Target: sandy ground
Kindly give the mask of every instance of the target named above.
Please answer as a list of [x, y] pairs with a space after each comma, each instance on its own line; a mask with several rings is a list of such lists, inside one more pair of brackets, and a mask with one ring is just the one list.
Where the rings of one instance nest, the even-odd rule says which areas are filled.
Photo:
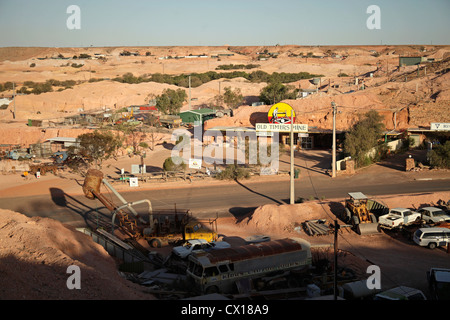
[[[83, 299], [81, 300], [118, 299], [123, 300], [152, 299], [150, 295], [146, 294], [136, 285], [120, 277], [117, 271], [116, 262], [101, 246], [93, 242], [89, 236], [85, 235], [69, 226], [51, 219], [37, 217], [29, 218], [21, 214], [7, 210], [0, 209], [0, 299], [37, 300], [43, 299], [60, 300]], [[80, 289], [70, 289], [67, 284], [77, 283], [69, 277], [74, 273], [69, 269], [69, 266], [76, 266], [80, 268]]]
[[[13, 80], [19, 87], [25, 81], [43, 82], [49, 79], [86, 81], [69, 89], [37, 95], [17, 95], [16, 100], [16, 119], [12, 119], [12, 103], [6, 110], [0, 110], [0, 144], [19, 144], [25, 147], [52, 137], [75, 137], [88, 130], [69, 127], [61, 128], [27, 128], [27, 119], [58, 119], [84, 111], [108, 108], [113, 110], [130, 105], [147, 103], [149, 95], [159, 95], [164, 89], [177, 87], [159, 83], [122, 84], [109, 80], [90, 83], [91, 78], [112, 78], [131, 72], [136, 76], [154, 73], [176, 74], [213, 71], [218, 65], [258, 63], [260, 67], [249, 71], [261, 70], [268, 72], [309, 72], [323, 75], [320, 89], [307, 79], [291, 84], [298, 88], [319, 89], [319, 93], [304, 99], [288, 101], [297, 113], [296, 122], [323, 129], [330, 129], [332, 124], [331, 101], [335, 101], [339, 108], [336, 124], [338, 130], [344, 130], [353, 124], [358, 114], [374, 109], [384, 116], [386, 128], [400, 130], [411, 127], [429, 126], [431, 122], [450, 122], [450, 72], [431, 71], [416, 79], [405, 81], [404, 76], [415, 70], [411, 68], [397, 69], [399, 56], [419, 55], [419, 47], [409, 46], [335, 47], [310, 47], [283, 46], [279, 47], [191, 47], [127, 48], [130, 52], [138, 51], [142, 54], [151, 50], [151, 56], [125, 57], [119, 55], [125, 48], [0, 48], [0, 83]], [[72, 228], [50, 219], [40, 218], [28, 218], [19, 213], [0, 210], [0, 298], [15, 299], [150, 299], [154, 298], [118, 276], [116, 262], [99, 246]], [[450, 257], [441, 249], [431, 251], [414, 245], [400, 237], [390, 234], [360, 237], [353, 232], [342, 230], [339, 240], [342, 262], [354, 267], [362, 277], [368, 264], [378, 264], [383, 272], [383, 283], [390, 287], [400, 283], [426, 290], [425, 272], [432, 266], [450, 268]], [[332, 236], [309, 237], [298, 226], [307, 219], [325, 218], [332, 221], [343, 199], [328, 199], [300, 204], [279, 206], [269, 205], [258, 208], [255, 212], [239, 221], [232, 218], [221, 218], [218, 231], [229, 241], [239, 245], [249, 235], [265, 234], [275, 238], [290, 236], [305, 238], [314, 245], [330, 245]], [[80, 176], [66, 172], [59, 176], [48, 175], [26, 180], [18, 174], [0, 175], [0, 197], [36, 195], [56, 185], [72, 194], [81, 194]], [[217, 94], [226, 87], [239, 88], [248, 101], [256, 101], [265, 83], [251, 83], [241, 78], [230, 80], [220, 79], [192, 89], [192, 108], [209, 105]], [[205, 129], [215, 126], [247, 126], [266, 119], [269, 106], [241, 106], [232, 118], [217, 119], [207, 122]], [[417, 207], [450, 199], [450, 193], [396, 195], [378, 198], [390, 206]], [[131, 172], [131, 164], [140, 164], [140, 157], [121, 156], [117, 159], [105, 162], [103, 170], [106, 175], [117, 175], [121, 168]], [[147, 156], [145, 162], [150, 170], [159, 170], [164, 160], [170, 156], [170, 149], [159, 143]], [[69, 265], [78, 265], [82, 271], [82, 287], [86, 290], [76, 291], [66, 289], [67, 269]], [[81, 53], [105, 53], [108, 61], [92, 60], [37, 59], [62, 54], [67, 58]], [[166, 188], [228, 183], [206, 180], [183, 184], [173, 182], [143, 185], [138, 188]], [[233, 52], [234, 56], [217, 59], [158, 59], [163, 56], [218, 54]], [[370, 166], [360, 171], [368, 176], [382, 173], [395, 179], [397, 168], [389, 166]], [[445, 60], [450, 54], [449, 46], [426, 46], [428, 57]], [[403, 174], [426, 178], [446, 178], [450, 173], [432, 171]], [[305, 160], [305, 165], [316, 170], [301, 170], [301, 176], [324, 174], [325, 168]], [[315, 55], [324, 55], [329, 50], [339, 56], [320, 58], [301, 58], [295, 55], [311, 52]], [[270, 52], [279, 52], [279, 56], [265, 61], [255, 60], [266, 49]], [[354, 76], [364, 77], [366, 88], [358, 91]], [[68, 61], [85, 64], [81, 69], [65, 65]], [[12, 97], [12, 90], [1, 92], [0, 97]], [[254, 177], [262, 181], [268, 181], [274, 177]], [[126, 185], [118, 184], [118, 191], [130, 188]], [[346, 73], [350, 77], [337, 77], [341, 73]], [[374, 58], [372, 50], [381, 54]], [[165, 135], [159, 139], [170, 141]], [[190, 105], [186, 101], [183, 111]], [[37, 63], [32, 69], [30, 63]]]
[[[47, 218], [27, 218], [19, 213], [3, 210], [0, 213], [0, 259], [7, 263], [0, 263], [0, 272], [8, 277], [0, 277], [0, 297], [12, 299], [153, 299], [153, 295], [143, 294], [142, 289], [122, 279], [116, 272], [117, 266], [115, 261], [109, 257], [103, 248], [69, 226]], [[362, 237], [345, 228], [340, 231], [339, 243], [340, 253], [339, 257], [340, 265], [351, 268], [362, 278], [367, 277], [366, 270], [368, 265], [375, 264], [381, 266], [385, 288], [401, 284], [414, 286], [427, 291], [425, 273], [431, 266], [450, 267], [450, 260], [444, 250], [438, 249], [433, 251], [419, 247], [398, 236], [383, 233], [379, 235]], [[218, 218], [218, 231], [222, 238], [234, 245], [243, 244], [246, 237], [257, 235], [267, 235], [274, 239], [289, 237], [304, 238], [314, 246], [324, 246], [319, 253], [329, 257], [329, 248], [333, 242], [333, 235], [315, 237], [308, 236], [302, 226], [303, 221], [315, 219], [326, 219], [328, 223], [332, 222], [343, 207], [343, 199], [325, 199], [290, 205], [265, 205], [238, 220], [233, 217]], [[0, 192], [2, 197], [38, 195], [54, 185], [62, 186], [69, 194], [80, 194], [82, 178], [74, 174], [65, 174], [64, 178], [49, 174], [38, 179], [34, 177], [26, 180], [18, 174], [0, 176], [2, 183]], [[405, 207], [416, 208], [436, 204], [439, 199], [450, 199], [450, 192], [382, 196], [375, 198], [391, 207]], [[69, 276], [66, 271], [69, 265], [78, 265], [81, 269], [83, 282], [81, 291], [68, 290], [65, 282]], [[178, 182], [172, 182], [143, 185], [142, 189], [204, 186], [214, 184], [222, 184], [227, 182], [203, 180], [183, 185]], [[122, 167], [127, 167], [141, 159], [137, 158], [121, 157], [118, 162], [110, 162], [104, 167], [107, 173], [112, 174]], [[392, 172], [393, 176], [401, 174], [398, 170], [383, 166], [374, 165], [359, 172], [354, 176]], [[146, 163], [157, 165], [167, 156], [167, 150], [161, 146], [154, 151], [153, 156], [146, 159]], [[448, 176], [447, 172], [428, 171], [430, 172], [411, 172], [418, 178], [441, 178]], [[405, 267], [404, 261], [411, 261], [415, 267], [406, 273], [400, 271]], [[127, 185], [117, 184], [118, 191], [130, 189]], [[158, 250], [163, 254], [171, 252], [169, 247]], [[310, 174], [319, 176], [320, 172], [311, 170]], [[302, 178], [307, 176], [306, 170], [302, 170]], [[253, 177], [254, 181], [269, 177]], [[318, 164], [310, 161], [311, 167]], [[149, 248], [147, 243], [141, 243]]]
[[[0, 289], [0, 298], [8, 299], [153, 299], [153, 296], [144, 293], [142, 288], [123, 279], [117, 274], [115, 262], [101, 246], [95, 243], [87, 236], [66, 225], [52, 219], [36, 217], [30, 219], [19, 213], [1, 209], [0, 214]], [[436, 252], [407, 243], [384, 234], [372, 236], [360, 236], [351, 231], [341, 230], [339, 240], [340, 245], [339, 266], [350, 268], [359, 276], [364, 278], [368, 265], [375, 264], [381, 267], [382, 273], [388, 279], [381, 281], [389, 287], [400, 284], [414, 286], [426, 291], [425, 271], [432, 266], [450, 267], [450, 261], [447, 254], [440, 249]], [[313, 219], [335, 219], [336, 212], [333, 208], [337, 202], [327, 201], [314, 201], [305, 203], [292, 205], [266, 205], [258, 208], [251, 214], [238, 221], [233, 218], [220, 218], [218, 231], [224, 240], [234, 245], [243, 244], [244, 239], [253, 235], [267, 235], [273, 239], [290, 237], [307, 239], [313, 246], [326, 246], [319, 250], [325, 257], [331, 253], [325, 249], [333, 244], [333, 236], [309, 237], [301, 227], [302, 222]], [[390, 196], [381, 198], [389, 207], [402, 206], [421, 206], [425, 204], [435, 204], [438, 200], [450, 198], [450, 192], [443, 193]], [[70, 290], [67, 286], [69, 276], [67, 268], [74, 265], [81, 269], [81, 290]], [[406, 266], [403, 260], [397, 260], [400, 255], [414, 263], [414, 272], [406, 271], [401, 274], [397, 273]], [[160, 253], [170, 252], [164, 249]], [[372, 251], [379, 252], [375, 256]]]
[[[319, 112], [333, 100], [341, 107], [336, 129], [341, 130], [349, 127], [356, 114], [372, 109], [379, 110], [385, 118], [387, 128], [400, 130], [412, 125], [428, 125], [432, 121], [448, 122], [449, 78], [449, 73], [438, 74], [431, 71], [426, 76], [422, 75], [419, 79], [402, 82], [402, 74], [413, 71], [413, 67], [398, 68], [398, 56], [420, 54], [419, 47], [409, 46], [341, 47], [314, 47], [280, 46], [276, 47], [210, 47], [132, 48], [1, 48], [0, 53], [0, 82], [15, 81], [19, 87], [25, 81], [43, 82], [48, 79], [85, 81], [69, 89], [36, 95], [17, 95], [16, 100], [16, 121], [25, 121], [29, 119], [55, 119], [75, 114], [79, 112], [107, 108], [114, 110], [130, 105], [147, 103], [149, 95], [158, 95], [165, 89], [177, 89], [176, 86], [151, 82], [136, 84], [124, 84], [110, 80], [89, 83], [92, 78], [112, 79], [131, 71], [136, 76], [155, 73], [174, 74], [214, 71], [219, 65], [234, 64], [259, 64], [258, 68], [245, 71], [286, 72], [308, 72], [322, 75], [319, 87], [308, 80], [302, 80], [291, 83], [295, 88], [310, 89], [319, 89], [319, 93], [304, 99], [290, 101], [298, 116], [297, 122], [320, 128], [331, 128], [331, 108]], [[191, 107], [196, 108], [210, 105], [218, 94], [223, 93], [225, 87], [239, 88], [249, 104], [257, 100], [261, 90], [267, 83], [252, 83], [242, 78], [231, 79], [218, 79], [191, 89]], [[107, 62], [92, 59], [72, 60], [50, 59], [60, 54], [69, 57], [82, 53], [101, 53], [106, 55]], [[449, 46], [426, 46], [426, 55], [431, 58], [444, 59], [450, 55]], [[183, 56], [199, 54], [213, 55], [219, 53], [229, 53], [235, 56], [216, 58], [173, 59], [159, 59], [166, 56]], [[258, 53], [265, 50], [279, 53], [278, 57], [258, 62]], [[246, 116], [233, 119], [218, 121], [216, 125], [232, 125], [250, 120]], [[0, 120], [12, 121], [13, 104], [5, 110], [0, 110]], [[119, 55], [124, 49], [140, 52], [143, 56], [124, 57]], [[301, 58], [295, 55], [309, 52], [325, 58]], [[363, 78], [366, 89], [361, 91], [355, 81], [355, 77]], [[253, 109], [254, 116], [267, 111], [268, 106]], [[74, 62], [84, 64], [80, 69], [62, 65]], [[6, 91], [1, 94], [7, 98], [12, 95], [12, 91]], [[434, 116], [427, 113], [426, 108], [433, 108]], [[397, 123], [393, 123], [393, 113], [397, 111]], [[182, 109], [187, 110], [190, 104], [186, 100]], [[381, 54], [378, 58], [373, 56], [373, 50]], [[151, 51], [152, 56], [145, 56], [146, 51]], [[337, 77], [343, 72], [349, 77]], [[30, 68], [30, 63], [36, 63], [36, 67]], [[396, 82], [386, 82], [395, 77]], [[49, 59], [38, 60], [45, 57]]]

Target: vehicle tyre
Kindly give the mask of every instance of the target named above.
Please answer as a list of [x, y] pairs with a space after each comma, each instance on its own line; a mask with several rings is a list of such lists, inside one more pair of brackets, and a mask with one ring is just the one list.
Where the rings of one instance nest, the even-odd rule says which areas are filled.
[[345, 208], [345, 213], [343, 219], [345, 223], [349, 223], [351, 220], [351, 213], [349, 209], [347, 208]]
[[370, 215], [370, 219], [372, 223], [377, 223], [377, 219], [375, 215], [372, 213]]
[[353, 216], [352, 219], [352, 223], [355, 228], [357, 225], [359, 225], [360, 222], [358, 217], [357, 216]]
[[436, 248], [437, 244], [432, 242], [428, 244], [429, 249], [433, 249], [432, 250]]
[[156, 248], [161, 248], [162, 244], [160, 240], [158, 239], [151, 239], [149, 243], [151, 247]]

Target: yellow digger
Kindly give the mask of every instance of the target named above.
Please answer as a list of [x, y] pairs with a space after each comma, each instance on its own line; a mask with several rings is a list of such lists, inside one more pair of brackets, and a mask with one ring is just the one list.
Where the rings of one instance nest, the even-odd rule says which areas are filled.
[[368, 206], [368, 199], [363, 193], [359, 192], [354, 192], [349, 194], [348, 192], [349, 198], [345, 200], [345, 212], [343, 218], [342, 216], [344, 222], [352, 225], [355, 232], [361, 235], [366, 235], [375, 234], [379, 233], [377, 219], [375, 215], [369, 211]]

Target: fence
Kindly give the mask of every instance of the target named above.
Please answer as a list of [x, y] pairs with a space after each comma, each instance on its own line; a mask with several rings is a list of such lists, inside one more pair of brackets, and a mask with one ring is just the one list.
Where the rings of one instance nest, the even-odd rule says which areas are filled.
[[[131, 175], [124, 174], [117, 178], [111, 177], [115, 182], [129, 183], [128, 182], [131, 177], [137, 177], [141, 182], [162, 181], [166, 182], [169, 181], [174, 181], [181, 180], [186, 181], [201, 180], [209, 178], [213, 178], [221, 171], [217, 170], [210, 170], [206, 171], [197, 171], [193, 172], [183, 171], [166, 171], [152, 172], [136, 174], [129, 174]], [[257, 176], [259, 175], [263, 175], [260, 168], [247, 168], [251, 176], [253, 175]], [[289, 174], [289, 172], [280, 170], [276, 174], [278, 175]]]

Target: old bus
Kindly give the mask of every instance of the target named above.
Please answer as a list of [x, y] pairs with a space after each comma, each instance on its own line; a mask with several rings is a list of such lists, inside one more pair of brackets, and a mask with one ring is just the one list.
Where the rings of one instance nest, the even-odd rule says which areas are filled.
[[281, 239], [271, 241], [237, 247], [233, 247], [207, 252], [201, 252], [193, 254], [189, 256], [187, 274], [189, 280], [193, 282], [197, 292], [204, 293], [211, 293], [215, 292], [230, 293], [236, 288], [236, 282], [245, 279], [253, 280], [275, 272], [298, 270], [311, 267], [311, 254], [310, 245], [307, 241], [300, 239]]

